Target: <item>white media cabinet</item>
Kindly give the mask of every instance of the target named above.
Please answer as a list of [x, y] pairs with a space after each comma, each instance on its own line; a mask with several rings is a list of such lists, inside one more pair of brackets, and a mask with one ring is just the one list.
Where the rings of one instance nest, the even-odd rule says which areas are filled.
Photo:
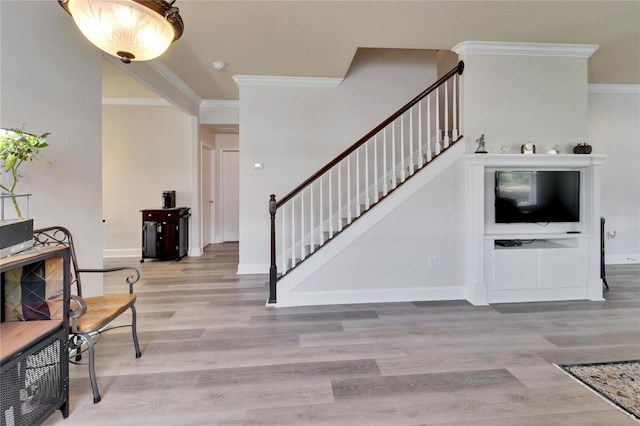
[[[600, 170], [606, 155], [544, 154], [470, 154], [465, 157], [467, 174], [466, 181], [467, 288], [468, 300], [475, 305], [502, 303], [584, 299], [602, 300], [602, 281], [600, 277]], [[575, 223], [550, 223], [546, 224], [526, 223], [495, 223], [495, 173], [500, 170], [580, 170], [580, 221]], [[520, 240], [522, 245], [505, 247], [496, 244], [496, 240]]]

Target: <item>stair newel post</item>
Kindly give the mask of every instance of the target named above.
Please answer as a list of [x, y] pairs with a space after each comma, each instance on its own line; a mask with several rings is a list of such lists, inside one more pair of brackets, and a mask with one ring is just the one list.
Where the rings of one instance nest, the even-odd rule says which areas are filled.
[[275, 194], [271, 194], [269, 201], [269, 209], [271, 226], [270, 243], [270, 248], [271, 252], [269, 282], [270, 286], [269, 303], [276, 303], [276, 285], [277, 277], [276, 254], [276, 234], [275, 223], [277, 204]]

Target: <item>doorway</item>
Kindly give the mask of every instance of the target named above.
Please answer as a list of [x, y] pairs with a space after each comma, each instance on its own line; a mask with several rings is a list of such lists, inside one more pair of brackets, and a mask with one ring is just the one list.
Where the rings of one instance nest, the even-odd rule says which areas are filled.
[[202, 202], [202, 236], [203, 248], [215, 242], [215, 198], [215, 171], [213, 166], [215, 165], [215, 149], [204, 143], [201, 143], [202, 149], [202, 194], [201, 198]]
[[239, 151], [225, 151], [222, 152], [222, 183], [223, 187], [222, 196], [223, 210], [222, 214], [223, 218], [223, 242], [239, 240]]

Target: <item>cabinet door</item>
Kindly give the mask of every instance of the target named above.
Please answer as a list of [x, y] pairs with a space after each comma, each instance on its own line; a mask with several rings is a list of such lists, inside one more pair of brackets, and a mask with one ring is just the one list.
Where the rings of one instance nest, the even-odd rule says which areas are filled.
[[160, 225], [158, 244], [158, 257], [163, 258], [173, 257], [173, 256], [177, 257], [177, 243], [178, 245], [177, 238], [176, 222], [162, 222]]
[[549, 249], [540, 251], [540, 288], [555, 289], [585, 287], [586, 282], [583, 264], [583, 258], [580, 249]]
[[143, 257], [155, 257], [158, 255], [157, 250], [157, 237], [156, 228], [157, 224], [153, 221], [143, 221]]
[[536, 289], [538, 281], [538, 272], [537, 251], [525, 249], [510, 249], [506, 250], [495, 250], [495, 276], [493, 288], [496, 290], [513, 290]]
[[185, 215], [180, 218], [179, 222], [179, 228], [178, 235], [179, 233], [178, 250], [178, 256], [182, 257], [183, 256], [187, 255], [188, 249], [189, 228], [188, 223], [188, 216]]

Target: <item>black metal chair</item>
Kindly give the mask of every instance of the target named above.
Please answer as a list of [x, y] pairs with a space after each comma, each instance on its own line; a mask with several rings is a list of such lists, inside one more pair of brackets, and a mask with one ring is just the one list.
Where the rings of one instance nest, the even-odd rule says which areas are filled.
[[603, 284], [608, 291], [609, 287], [606, 280], [605, 265], [605, 218], [601, 217], [601, 254], [601, 264], [600, 262], [601, 270], [601, 277]]
[[[136, 324], [136, 311], [135, 306], [136, 296], [133, 292], [133, 285], [140, 280], [140, 272], [134, 267], [121, 267], [102, 269], [82, 269], [78, 267], [76, 253], [71, 234], [65, 227], [56, 226], [34, 230], [34, 247], [55, 246], [70, 246], [71, 260], [71, 294], [74, 286], [70, 308], [69, 343], [70, 356], [75, 357], [74, 363], [79, 363], [82, 353], [86, 351], [88, 355], [88, 366], [93, 395], [94, 403], [98, 403], [101, 399], [96, 378], [94, 361], [95, 355], [95, 340], [103, 332], [109, 329], [110, 323], [129, 309], [131, 313], [131, 325], [136, 358], [141, 356], [137, 335]], [[129, 292], [92, 297], [82, 297], [81, 275], [85, 273], [111, 273], [120, 271], [126, 271], [125, 279]]]

